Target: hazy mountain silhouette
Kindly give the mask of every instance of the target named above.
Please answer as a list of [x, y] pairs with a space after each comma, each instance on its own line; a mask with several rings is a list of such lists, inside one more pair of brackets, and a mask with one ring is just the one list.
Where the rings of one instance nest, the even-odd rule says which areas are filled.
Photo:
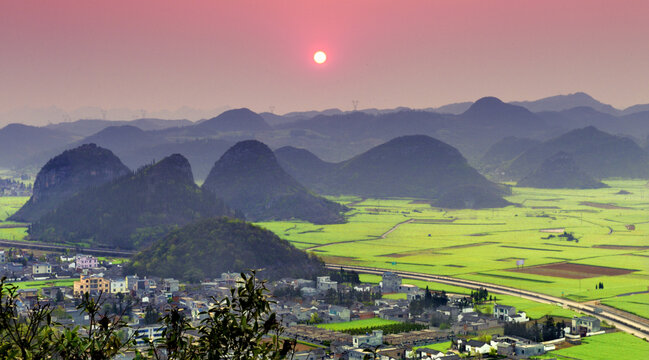
[[345, 207], [311, 193], [286, 172], [278, 163], [272, 151], [264, 144], [254, 139], [237, 143], [224, 154], [214, 165], [202, 187], [209, 190], [224, 200], [228, 205], [243, 212], [247, 218], [254, 221], [269, 220], [282, 220], [296, 218], [320, 224], [345, 222], [341, 213]]
[[539, 167], [548, 158], [560, 151], [570, 154], [581, 170], [598, 179], [611, 177], [634, 178], [649, 178], [649, 155], [644, 151], [632, 140], [626, 137], [616, 136], [603, 132], [594, 127], [590, 126], [582, 129], [573, 130], [565, 134], [542, 143], [528, 150], [515, 159], [505, 171], [507, 177], [513, 179], [520, 179]]
[[582, 92], [572, 93], [574, 94], [552, 96], [532, 101], [524, 101], [510, 102], [510, 104], [523, 106], [533, 112], [552, 111], [557, 111], [557, 112], [577, 107], [588, 107], [600, 112], [614, 115], [618, 115], [621, 111], [608, 104], [605, 104]]
[[196, 136], [204, 136], [224, 132], [233, 132], [237, 131], [250, 132], [266, 131], [271, 129], [262, 116], [246, 108], [225, 111], [216, 117], [200, 122], [193, 126], [182, 128], [183, 132], [189, 134]]
[[226, 215], [234, 216], [234, 212], [210, 192], [200, 189], [194, 182], [189, 162], [182, 155], [174, 154], [153, 165], [144, 167], [135, 172], [98, 187], [87, 189], [78, 193], [32, 224], [29, 235], [35, 239], [54, 242], [87, 243], [92, 245], [126, 249], [139, 248], [149, 244], [177, 226], [186, 224], [201, 218]]
[[[470, 197], [476, 197], [478, 193], [485, 194], [485, 198], [492, 196], [499, 200], [492, 203], [493, 206], [502, 206], [501, 197], [505, 190], [486, 179], [470, 166], [458, 150], [449, 145], [428, 136], [420, 135], [413, 135], [396, 138], [343, 162], [326, 166], [325, 174], [306, 185], [321, 192], [334, 195], [343, 194], [370, 197], [409, 197], [427, 199], [433, 201], [441, 199], [445, 193], [463, 186], [473, 186]], [[300, 178], [309, 179], [309, 173], [323, 163], [313, 160], [313, 156], [308, 156], [311, 160], [306, 162], [302, 161], [289, 162], [290, 157], [282, 157], [288, 168], [292, 168]], [[296, 156], [292, 158], [301, 160], [307, 157]]]
[[561, 151], [549, 157], [536, 169], [518, 182], [517, 186], [522, 187], [545, 188], [550, 188], [554, 189], [561, 188], [590, 189], [608, 187], [606, 184], [596, 180], [591, 176], [580, 170], [576, 163], [570, 154]]
[[520, 106], [508, 104], [495, 97], [483, 97], [471, 105], [468, 110], [460, 115], [461, 119], [470, 123], [470, 125], [478, 128], [497, 129], [503, 130], [511, 134], [520, 132], [525, 133], [536, 130], [542, 129], [545, 125], [542, 119], [525, 108]]
[[36, 220], [41, 216], [54, 208], [78, 192], [87, 188], [99, 186], [121, 176], [128, 174], [130, 170], [109, 150], [99, 147], [94, 144], [86, 144], [71, 150], [68, 150], [48, 161], [46, 165], [41, 169], [36, 177], [33, 188], [33, 195], [21, 209], [9, 218], [13, 221], [31, 222]]
[[171, 232], [160, 241], [135, 256], [125, 269], [125, 273], [165, 277], [171, 277], [187, 281], [198, 282], [224, 272], [244, 272], [250, 269], [265, 269], [259, 274], [264, 278], [279, 278], [283, 277], [300, 278], [311, 278], [323, 272], [323, 263], [314, 256], [297, 249], [287, 241], [281, 239], [273, 233], [257, 226], [238, 220], [226, 218], [212, 218], [198, 221]]
[[520, 138], [512, 136], [507, 136], [491, 146], [480, 160], [481, 164], [486, 167], [496, 167], [515, 158], [527, 150], [541, 143], [539, 140], [524, 138]]
[[46, 128], [58, 130], [76, 136], [89, 136], [109, 127], [116, 126], [122, 126], [127, 125], [134, 126], [145, 131], [167, 129], [165, 128], [188, 126], [194, 124], [188, 120], [169, 120], [149, 118], [144, 118], [128, 121], [105, 120], [99, 119], [83, 119], [72, 122], [67, 122], [47, 125]]
[[317, 183], [335, 169], [336, 165], [322, 160], [311, 152], [305, 149], [296, 148], [291, 146], [285, 146], [274, 151], [277, 160], [284, 170], [299, 182], [305, 184], [315, 184]]
[[59, 148], [73, 141], [73, 139], [70, 135], [56, 130], [19, 124], [10, 124], [0, 130], [0, 167], [12, 167], [20, 165], [28, 159], [44, 151], [51, 149]]
[[195, 179], [200, 180], [204, 180], [207, 176], [213, 165], [233, 144], [232, 142], [218, 139], [200, 139], [180, 142], [168, 142], [148, 147], [134, 149], [129, 151], [121, 152], [120, 155], [124, 162], [132, 168], [137, 168], [146, 164], [149, 164], [172, 154], [180, 154], [187, 158], [191, 165]]
[[120, 156], [124, 153], [134, 149], [154, 146], [166, 142], [164, 138], [157, 136], [150, 132], [146, 132], [139, 128], [131, 125], [124, 125], [120, 126], [110, 126], [80, 141], [84, 143], [95, 143], [103, 147], [110, 149]]

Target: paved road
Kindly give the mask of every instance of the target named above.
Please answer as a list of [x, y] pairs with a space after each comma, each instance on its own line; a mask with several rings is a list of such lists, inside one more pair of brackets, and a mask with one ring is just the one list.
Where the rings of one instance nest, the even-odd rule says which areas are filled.
[[633, 319], [634, 315], [619, 310], [614, 312], [604, 309], [600, 312], [596, 312], [595, 307], [593, 306], [562, 298], [520, 289], [499, 285], [470, 280], [460, 279], [444, 276], [404, 271], [392, 270], [350, 265], [330, 264], [326, 264], [326, 268], [352, 270], [361, 273], [375, 274], [379, 275], [386, 271], [391, 271], [405, 278], [435, 282], [465, 287], [474, 288], [482, 287], [493, 293], [497, 293], [516, 296], [543, 303], [553, 304], [584, 313], [590, 316], [593, 316], [603, 320], [621, 330], [641, 338], [649, 338], [649, 326]]

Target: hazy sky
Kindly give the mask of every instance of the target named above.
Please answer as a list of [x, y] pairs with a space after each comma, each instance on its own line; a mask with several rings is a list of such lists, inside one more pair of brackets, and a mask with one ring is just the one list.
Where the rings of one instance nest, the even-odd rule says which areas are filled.
[[[273, 105], [277, 113], [299, 110], [332, 108], [351, 109], [353, 100], [359, 100], [359, 107], [428, 107], [493, 95], [509, 101], [582, 91], [619, 108], [649, 101], [649, 0], [619, 0], [465, 1], [297, 0], [293, 1], [195, 0], [54, 1], [0, 0], [0, 112], [22, 106], [57, 106], [67, 109], [86, 106], [143, 108], [149, 110], [172, 109], [185, 105], [199, 108], [246, 107], [265, 112]], [[315, 65], [311, 55], [320, 48], [329, 55], [325, 65]]]

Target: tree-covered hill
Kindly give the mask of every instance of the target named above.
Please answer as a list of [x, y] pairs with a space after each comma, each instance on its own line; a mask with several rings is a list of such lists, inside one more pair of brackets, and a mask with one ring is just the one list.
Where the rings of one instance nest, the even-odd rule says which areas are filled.
[[75, 195], [33, 223], [30, 229], [30, 237], [39, 240], [52, 242], [83, 243], [98, 246], [127, 249], [141, 248], [179, 225], [184, 225], [200, 218], [235, 214], [224, 203], [208, 191], [200, 189], [194, 182], [189, 162], [182, 155], [174, 154], [155, 164], [147, 166], [135, 172], [98, 187], [88, 189]]
[[[482, 204], [482, 207], [499, 207], [509, 204], [501, 198], [507, 190], [489, 181], [471, 167], [457, 149], [445, 143], [425, 135], [413, 135], [396, 138], [374, 148], [349, 160], [333, 165], [307, 185], [326, 194], [337, 195], [353, 195], [369, 197], [407, 197], [428, 199], [434, 202], [443, 198], [448, 191], [457, 194], [456, 189], [471, 189], [466, 195], [466, 201], [456, 202], [442, 202], [439, 206], [454, 205], [448, 207], [465, 207], [461, 204]], [[308, 178], [313, 166], [318, 164], [312, 161], [306, 164], [296, 161], [286, 166], [293, 166], [294, 171], [302, 172], [301, 178]], [[284, 161], [290, 161], [290, 157], [284, 157]]]
[[546, 188], [561, 188], [590, 189], [607, 187], [607, 185], [595, 179], [581, 170], [576, 163], [570, 154], [563, 152], [559, 152], [542, 162], [540, 167], [519, 181], [517, 186], [523, 187]]
[[512, 179], [520, 179], [529, 174], [536, 169], [547, 159], [560, 151], [570, 154], [580, 169], [598, 179], [613, 177], [628, 178], [649, 178], [649, 155], [632, 140], [626, 137], [612, 135], [601, 131], [594, 127], [590, 126], [580, 129], [574, 130], [555, 138], [542, 143], [524, 152], [514, 160], [505, 171], [506, 176]]
[[160, 241], [136, 255], [126, 267], [126, 272], [164, 277], [172, 277], [188, 281], [197, 281], [217, 277], [224, 272], [242, 272], [251, 269], [264, 269], [260, 274], [266, 278], [292, 277], [311, 278], [323, 270], [323, 263], [314, 256], [297, 249], [288, 242], [281, 239], [272, 232], [240, 220], [222, 217], [201, 220], [170, 232]]
[[59, 155], [49, 160], [40, 170], [35, 181], [32, 196], [24, 206], [9, 219], [13, 221], [33, 222], [78, 192], [87, 188], [98, 186], [131, 172], [111, 151], [100, 147], [94, 144], [85, 144], [73, 149], [65, 151]]
[[215, 164], [202, 187], [211, 191], [233, 208], [242, 211], [246, 218], [253, 221], [270, 220], [283, 220], [295, 218], [304, 220], [319, 224], [336, 223], [344, 222], [344, 218], [341, 213], [346, 210], [344, 206], [328, 200], [310, 192], [282, 169], [272, 151], [264, 144], [254, 139], [237, 143], [224, 154]]

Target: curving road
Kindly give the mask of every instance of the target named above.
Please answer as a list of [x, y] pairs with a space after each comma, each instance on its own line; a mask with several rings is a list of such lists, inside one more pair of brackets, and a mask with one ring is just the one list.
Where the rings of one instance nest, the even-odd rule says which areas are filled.
[[516, 296], [543, 303], [553, 304], [584, 313], [588, 315], [596, 317], [613, 325], [618, 329], [626, 332], [641, 338], [649, 338], [649, 326], [630, 318], [634, 315], [618, 310], [614, 313], [608, 310], [600, 308], [600, 311], [596, 311], [594, 306], [584, 304], [574, 301], [534, 292], [505, 286], [470, 280], [461, 279], [444, 276], [404, 271], [392, 270], [352, 265], [326, 264], [326, 267], [330, 269], [342, 269], [362, 273], [381, 275], [384, 272], [389, 271], [397, 274], [405, 278], [442, 283], [452, 285], [473, 288], [482, 287], [493, 293], [497, 293]]

